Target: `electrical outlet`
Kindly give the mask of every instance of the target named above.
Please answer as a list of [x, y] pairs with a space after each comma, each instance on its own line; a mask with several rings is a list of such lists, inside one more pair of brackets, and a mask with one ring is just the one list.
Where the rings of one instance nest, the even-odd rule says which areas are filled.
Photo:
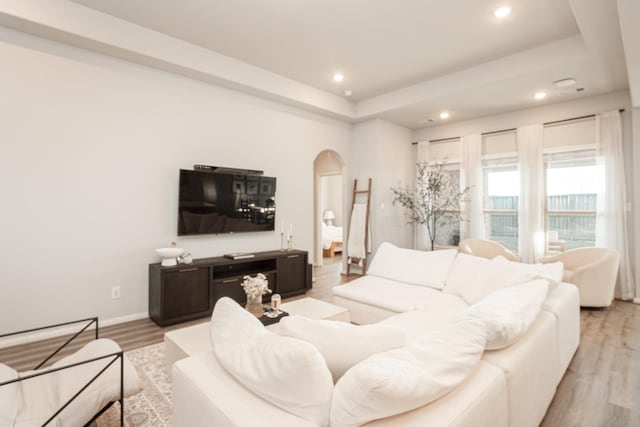
[[120, 287], [118, 286], [116, 287], [112, 287], [111, 291], [111, 295], [112, 299], [119, 299], [120, 297]]

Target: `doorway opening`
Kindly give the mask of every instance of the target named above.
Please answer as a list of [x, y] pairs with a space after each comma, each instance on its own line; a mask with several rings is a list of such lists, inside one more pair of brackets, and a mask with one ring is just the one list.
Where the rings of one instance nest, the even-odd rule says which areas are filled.
[[331, 150], [326, 150], [318, 154], [314, 162], [315, 188], [315, 208], [314, 223], [315, 247], [314, 265], [319, 266], [324, 265], [324, 259], [332, 261], [339, 257], [346, 248], [345, 237], [345, 199], [344, 162], [338, 154]]

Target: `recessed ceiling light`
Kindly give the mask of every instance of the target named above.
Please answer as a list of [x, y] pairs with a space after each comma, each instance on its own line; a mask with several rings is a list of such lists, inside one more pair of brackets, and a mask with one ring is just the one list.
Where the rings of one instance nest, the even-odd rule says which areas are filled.
[[341, 73], [336, 73], [333, 78], [335, 82], [342, 82], [344, 79], [344, 75]]
[[574, 78], [566, 78], [564, 79], [558, 80], [554, 82], [554, 86], [562, 88], [563, 87], [573, 86], [572, 85], [576, 84], [576, 79]]
[[494, 15], [495, 17], [500, 19], [505, 17], [509, 15], [511, 11], [511, 7], [507, 6], [502, 6], [494, 11]]
[[547, 96], [546, 92], [541, 92], [543, 91], [535, 93], [533, 97], [537, 100], [541, 100], [545, 98]]
[[344, 94], [346, 97], [350, 97], [352, 95], [352, 91], [350, 90], [345, 90]]
[[450, 116], [449, 112], [444, 111], [446, 112], [441, 112], [439, 116], [441, 119], [445, 120], [449, 118]]

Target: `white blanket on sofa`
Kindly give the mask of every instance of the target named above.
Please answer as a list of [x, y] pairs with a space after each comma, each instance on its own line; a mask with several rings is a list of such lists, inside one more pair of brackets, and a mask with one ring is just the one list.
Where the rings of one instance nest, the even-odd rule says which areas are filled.
[[[361, 203], [356, 203], [353, 207], [349, 231], [349, 236], [347, 250], [348, 255], [350, 258], [363, 259], [367, 257], [367, 253], [371, 253], [371, 238], [370, 223], [365, 231], [365, 226], [367, 223], [367, 218], [366, 205]], [[365, 241], [368, 243], [365, 249]], [[366, 241], [365, 236], [367, 236]]]

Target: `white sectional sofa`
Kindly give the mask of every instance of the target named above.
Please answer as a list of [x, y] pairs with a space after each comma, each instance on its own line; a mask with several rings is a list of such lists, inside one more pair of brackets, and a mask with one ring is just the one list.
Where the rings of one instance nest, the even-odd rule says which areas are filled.
[[[576, 286], [561, 283], [553, 286], [534, 322], [516, 342], [500, 350], [486, 350], [470, 375], [449, 393], [430, 403], [407, 412], [369, 422], [367, 426], [411, 426], [525, 427], [539, 425], [578, 346], [580, 333], [579, 298]], [[366, 276], [334, 289], [334, 303], [351, 309], [352, 322], [360, 324], [380, 323], [401, 328], [409, 337], [416, 336], [465, 316], [473, 302], [482, 296], [474, 287], [483, 278], [485, 286], [497, 288], [509, 285], [496, 272], [491, 261], [444, 251], [433, 253], [405, 250], [384, 243], [379, 249]], [[205, 426], [311, 426], [315, 424], [271, 404], [239, 383], [219, 362], [214, 353], [208, 352], [179, 361], [173, 368], [174, 425]]]
[[[502, 398], [507, 407], [508, 422], [504, 424], [491, 420], [487, 423], [480, 422], [483, 409], [476, 411], [472, 407], [458, 401], [460, 397], [453, 392], [434, 403], [452, 408], [461, 408], [459, 412], [469, 416], [473, 423], [446, 423], [441, 425], [497, 426], [504, 425], [515, 427], [536, 426], [540, 424], [562, 378], [578, 347], [580, 334], [579, 293], [574, 284], [560, 283], [551, 290], [535, 323], [518, 342], [507, 348], [494, 351], [485, 351], [483, 362], [498, 370], [506, 386], [506, 393]], [[391, 279], [396, 271], [411, 269], [419, 275], [420, 268], [398, 259], [392, 264], [384, 262], [385, 268], [380, 268], [377, 264], [379, 255], [386, 257], [387, 248], [381, 247], [371, 265], [367, 275], [347, 284], [334, 288], [334, 303], [350, 309], [353, 323], [366, 324], [381, 321], [390, 324], [399, 324], [408, 329], [418, 324], [400, 313], [425, 310], [434, 317], [426, 328], [434, 327], [461, 314], [469, 305], [456, 293], [447, 292], [448, 280], [454, 271], [449, 272], [441, 290]], [[475, 389], [474, 396], [480, 400], [497, 385], [488, 383]], [[431, 404], [414, 412], [421, 412], [420, 419], [431, 426]], [[468, 273], [468, 286], [474, 286], [474, 274]], [[411, 413], [393, 419], [412, 418]], [[372, 425], [393, 425], [397, 424], [373, 423]], [[457, 268], [455, 261], [451, 269]], [[433, 415], [440, 421], [440, 415]]]

